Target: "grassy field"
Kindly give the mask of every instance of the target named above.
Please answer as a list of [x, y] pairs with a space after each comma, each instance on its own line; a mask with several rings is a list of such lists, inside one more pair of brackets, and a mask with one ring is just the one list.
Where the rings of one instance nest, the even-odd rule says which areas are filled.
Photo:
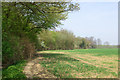
[[39, 63], [51, 73], [58, 77], [59, 78], [117, 78], [118, 76], [118, 49], [78, 49], [74, 50], [57, 50], [41, 51], [37, 53], [43, 58]]

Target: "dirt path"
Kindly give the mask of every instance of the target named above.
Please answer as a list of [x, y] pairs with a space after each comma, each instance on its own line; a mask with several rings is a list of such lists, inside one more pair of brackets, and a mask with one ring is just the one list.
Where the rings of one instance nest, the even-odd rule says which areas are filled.
[[23, 72], [26, 76], [28, 78], [32, 78], [36, 77], [43, 78], [58, 78], [49, 72], [39, 64], [40, 60], [44, 59], [42, 58], [44, 57], [39, 57], [33, 60], [28, 62], [23, 71]]

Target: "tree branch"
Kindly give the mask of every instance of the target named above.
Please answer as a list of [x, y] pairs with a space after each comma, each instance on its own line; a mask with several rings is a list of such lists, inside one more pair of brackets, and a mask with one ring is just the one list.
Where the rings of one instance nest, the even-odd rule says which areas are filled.
[[67, 10], [55, 11], [51, 12], [53, 11], [50, 12], [50, 11], [46, 13], [61, 13], [70, 11], [74, 11], [69, 9]]

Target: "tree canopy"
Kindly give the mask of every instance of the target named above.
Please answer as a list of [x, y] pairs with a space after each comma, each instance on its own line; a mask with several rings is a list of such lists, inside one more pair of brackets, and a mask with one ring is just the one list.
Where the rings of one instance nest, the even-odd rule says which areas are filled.
[[79, 8], [78, 4], [74, 4], [70, 2], [40, 2], [42, 3], [38, 2], [17, 2], [19, 3], [14, 2], [10, 2], [8, 3], [3, 3], [2, 7], [3, 11], [3, 29], [5, 32], [8, 31], [12, 32], [16, 32], [18, 33], [22, 31], [23, 34], [23, 32], [27, 33], [32, 32], [37, 33], [43, 29], [49, 29], [57, 27], [57, 26], [62, 23], [59, 21], [64, 20], [67, 18], [68, 11], [80, 10], [79, 9]]

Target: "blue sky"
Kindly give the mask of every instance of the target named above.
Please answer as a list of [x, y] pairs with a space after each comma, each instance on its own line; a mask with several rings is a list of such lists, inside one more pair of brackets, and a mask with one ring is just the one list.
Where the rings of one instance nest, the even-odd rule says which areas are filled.
[[61, 22], [65, 25], [58, 26], [60, 27], [56, 29], [60, 29], [61, 28], [66, 29], [73, 32], [74, 34], [74, 35], [82, 37], [88, 37], [92, 36], [96, 38], [100, 38], [102, 41], [103, 42], [107, 41], [112, 45], [118, 44], [118, 3], [116, 2], [81, 2], [80, 5], [80, 11], [77, 11], [69, 13], [68, 18], [67, 20]]

